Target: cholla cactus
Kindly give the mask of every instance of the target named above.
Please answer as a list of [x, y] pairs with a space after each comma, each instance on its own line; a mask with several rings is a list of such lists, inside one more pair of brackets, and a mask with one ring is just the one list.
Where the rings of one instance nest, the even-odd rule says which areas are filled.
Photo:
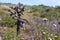
[[16, 29], [17, 33], [17, 35], [20, 28], [20, 26], [23, 27], [24, 21], [23, 22], [20, 16], [23, 14], [24, 10], [24, 5], [21, 9], [20, 6], [20, 4], [19, 4], [16, 6], [11, 7], [11, 10], [8, 10], [12, 13], [10, 15], [15, 19], [17, 20], [16, 25], [17, 23], [17, 31]]

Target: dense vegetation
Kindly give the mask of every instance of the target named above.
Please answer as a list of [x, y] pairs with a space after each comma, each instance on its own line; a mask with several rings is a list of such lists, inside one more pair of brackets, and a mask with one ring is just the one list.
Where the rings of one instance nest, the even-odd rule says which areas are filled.
[[[20, 39], [20, 36], [21, 38], [24, 37], [25, 38], [26, 37], [27, 39], [26, 34], [24, 34], [25, 31], [26, 30], [26, 32], [28, 35], [30, 35], [30, 36], [33, 35], [35, 37], [35, 40], [47, 40], [50, 36], [53, 40], [60, 40], [60, 30], [58, 30], [60, 26], [58, 23], [60, 19], [60, 6], [56, 6], [56, 7], [49, 7], [49, 6], [45, 6], [45, 5], [34, 5], [34, 6], [25, 6], [25, 11], [24, 11], [24, 15], [22, 15], [22, 18], [26, 18], [29, 19], [30, 22], [31, 24], [31, 25], [28, 25], [27, 23], [25, 27], [25, 30], [23, 31], [21, 30], [21, 32], [18, 37], [17, 40], [19, 40]], [[0, 15], [2, 20], [0, 21], [0, 25], [1, 27], [15, 27], [16, 25], [15, 25], [16, 20], [13, 19], [10, 15], [10, 12], [7, 11], [7, 9], [6, 10], [2, 8], [2, 9], [0, 9]], [[6, 35], [5, 34], [3, 38], [4, 38], [4, 40], [7, 40], [10, 39], [10, 40], [12, 39], [13, 40], [13, 37], [15, 32], [15, 29], [13, 28], [14, 29], [14, 33], [11, 30], [13, 29], [10, 30], [11, 31], [11, 33], [9, 32], [8, 33], [5, 33]], [[51, 27], [51, 23], [55, 23], [59, 25], [58, 28], [56, 30], [55, 27]], [[48, 19], [48, 21], [44, 22], [41, 21], [42, 18], [47, 18]], [[10, 36], [8, 37], [8, 35], [12, 35], [12, 38], [11, 39], [9, 38]], [[57, 36], [57, 38], [55, 38], [55, 35]], [[43, 34], [45, 32], [45, 34]], [[22, 34], [22, 35], [20, 35], [20, 34]], [[53, 35], [51, 36], [51, 34]], [[7, 38], [5, 38], [7, 36]], [[6, 30], [9, 31], [9, 30]], [[29, 30], [27, 31], [27, 30]], [[21, 37], [21, 36], [23, 36]], [[2, 4], [3, 5], [3, 4]], [[1, 6], [1, 5], [0, 6]], [[28, 29], [27, 29], [28, 28]], [[30, 28], [31, 28], [31, 29]], [[58, 31], [57, 31], [58, 30]], [[29, 32], [29, 33], [28, 33]], [[31, 33], [30, 33], [31, 32]], [[25, 35], [25, 36], [24, 36]], [[39, 39], [40, 38], [40, 39]]]

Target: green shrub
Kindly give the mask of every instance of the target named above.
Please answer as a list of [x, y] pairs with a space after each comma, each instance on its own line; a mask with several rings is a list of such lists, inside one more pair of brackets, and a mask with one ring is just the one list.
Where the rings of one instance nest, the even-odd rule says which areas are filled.
[[11, 19], [13, 18], [9, 15], [2, 15], [2, 21], [0, 21], [0, 26], [12, 27], [16, 26], [15, 25], [15, 21], [17, 20]]

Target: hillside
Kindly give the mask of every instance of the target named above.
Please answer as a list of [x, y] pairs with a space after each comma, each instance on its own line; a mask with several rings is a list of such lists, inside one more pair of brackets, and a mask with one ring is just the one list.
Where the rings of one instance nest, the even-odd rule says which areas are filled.
[[[26, 23], [26, 25], [25, 25], [24, 30], [22, 30], [22, 27], [17, 38], [15, 39], [20, 40], [21, 38], [25, 38], [26, 40], [32, 40], [32, 39], [35, 39], [35, 40], [47, 40], [48, 38], [51, 38], [52, 40], [60, 40], [60, 6], [56, 6], [56, 7], [49, 7], [49, 6], [45, 6], [45, 5], [34, 5], [34, 6], [28, 6], [28, 5], [25, 5], [25, 11], [24, 11], [24, 15], [21, 16], [21, 18], [24, 18], [28, 20], [30, 24]], [[4, 40], [11, 40], [11, 39], [14, 40], [14, 36], [16, 32], [15, 30], [16, 30], [16, 25], [15, 25], [16, 20], [12, 19], [12, 17], [10, 16], [10, 12], [8, 11], [8, 7], [10, 7], [12, 5], [12, 6], [15, 6], [15, 4], [8, 3], [8, 4], [7, 3], [0, 3], [0, 15], [1, 17], [0, 18], [3, 19], [0, 21], [0, 25], [2, 27], [0, 32], [1, 32], [0, 34], [3, 33], [1, 36], [3, 37]], [[57, 37], [54, 37], [57, 36]], [[9, 6], [7, 7], [7, 6]], [[6, 7], [4, 8], [4, 7]], [[4, 29], [4, 28], [6, 28]], [[2, 30], [4, 30], [2, 31]], [[8, 37], [6, 38], [6, 37]], [[6, 9], [7, 8], [7, 9]], [[46, 20], [45, 19], [46, 19]], [[3, 33], [4, 32], [4, 33]]]

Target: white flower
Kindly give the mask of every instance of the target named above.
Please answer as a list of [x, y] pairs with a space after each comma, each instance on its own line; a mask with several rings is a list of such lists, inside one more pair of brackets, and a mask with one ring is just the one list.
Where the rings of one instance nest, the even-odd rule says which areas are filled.
[[43, 34], [46, 34], [46, 32], [43, 32]]
[[55, 35], [56, 38], [59, 36]]

